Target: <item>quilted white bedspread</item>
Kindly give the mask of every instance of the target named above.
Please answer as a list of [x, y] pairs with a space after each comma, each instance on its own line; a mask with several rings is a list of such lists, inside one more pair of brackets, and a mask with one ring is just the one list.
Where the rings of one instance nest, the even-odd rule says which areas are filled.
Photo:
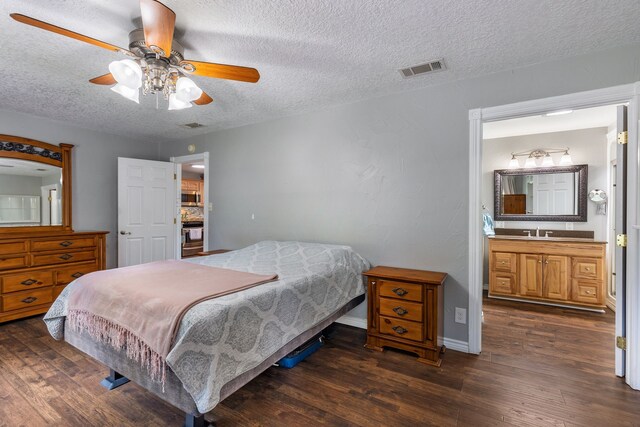
[[[278, 274], [279, 280], [237, 293], [200, 303], [189, 310], [181, 322], [175, 344], [165, 360], [193, 398], [199, 411], [205, 413], [213, 409], [220, 400], [220, 389], [229, 381], [258, 365], [294, 338], [329, 316], [354, 298], [365, 293], [362, 273], [370, 268], [369, 263], [347, 246], [291, 242], [264, 241], [243, 249], [223, 254], [184, 260], [194, 263], [260, 274]], [[67, 300], [79, 278], [68, 286], [54, 303], [44, 318], [50, 333], [56, 339], [64, 339], [64, 321], [67, 311]]]

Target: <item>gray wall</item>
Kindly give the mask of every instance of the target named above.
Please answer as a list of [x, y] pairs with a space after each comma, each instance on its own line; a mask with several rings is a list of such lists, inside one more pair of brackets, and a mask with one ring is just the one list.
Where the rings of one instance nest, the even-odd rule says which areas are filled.
[[[468, 110], [474, 108], [491, 106], [640, 81], [640, 48], [633, 46], [494, 74], [417, 91], [396, 94], [306, 114], [215, 133], [171, 143], [161, 143], [161, 158], [188, 154], [187, 145], [195, 142], [198, 152], [209, 151], [211, 155], [211, 181], [210, 196], [214, 206], [210, 231], [210, 248], [238, 248], [263, 239], [291, 239], [349, 244], [374, 264], [430, 269], [448, 272], [450, 276], [445, 285], [445, 337], [468, 341], [467, 325], [454, 323], [454, 307], [468, 307]], [[361, 305], [352, 314], [364, 317], [366, 309]]]
[[39, 196], [41, 195], [42, 177], [20, 175], [0, 174], [0, 194], [7, 195], [26, 195]]
[[109, 268], [117, 266], [117, 157], [129, 157], [156, 160], [158, 156], [158, 145], [153, 142], [135, 140], [72, 126], [56, 121], [25, 114], [0, 110], [0, 133], [35, 139], [53, 144], [68, 143], [76, 145], [72, 151], [73, 167], [73, 226], [76, 231], [91, 230], [106, 230], [110, 232], [107, 238], [107, 262]]

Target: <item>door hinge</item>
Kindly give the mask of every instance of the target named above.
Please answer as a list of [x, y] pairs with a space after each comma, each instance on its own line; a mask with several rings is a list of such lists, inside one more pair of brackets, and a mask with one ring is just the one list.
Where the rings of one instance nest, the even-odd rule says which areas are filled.
[[628, 140], [628, 132], [626, 131], [622, 131], [624, 132], [619, 132], [617, 135], [617, 143], [620, 144], [627, 144]]
[[618, 234], [616, 237], [616, 245], [619, 247], [627, 247], [627, 235], [625, 234]]
[[627, 342], [626, 337], [617, 336], [616, 339], [616, 347], [620, 349], [625, 350], [627, 349]]

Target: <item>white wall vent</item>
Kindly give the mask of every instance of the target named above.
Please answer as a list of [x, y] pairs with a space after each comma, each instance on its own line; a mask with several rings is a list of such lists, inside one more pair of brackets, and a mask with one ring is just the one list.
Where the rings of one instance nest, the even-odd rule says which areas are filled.
[[205, 127], [205, 125], [195, 122], [191, 122], [193, 123], [189, 123], [181, 125], [183, 127], [187, 128], [194, 129], [202, 127]]
[[446, 69], [443, 59], [436, 59], [438, 60], [433, 60], [426, 63], [417, 65], [399, 70], [403, 78], [408, 78], [423, 74], [435, 72], [442, 71]]

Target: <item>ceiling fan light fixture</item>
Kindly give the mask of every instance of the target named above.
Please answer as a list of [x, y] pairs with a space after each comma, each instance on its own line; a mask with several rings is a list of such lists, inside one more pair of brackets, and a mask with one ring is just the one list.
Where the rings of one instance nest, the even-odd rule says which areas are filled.
[[132, 89], [137, 89], [141, 87], [142, 83], [142, 69], [138, 63], [130, 59], [123, 59], [125, 60], [114, 61], [109, 64], [109, 70], [110, 72], [118, 83]]
[[196, 100], [200, 98], [203, 92], [192, 80], [186, 77], [180, 77], [176, 83], [176, 98], [182, 102], [189, 103]]
[[139, 90], [130, 88], [125, 85], [118, 83], [110, 89], [117, 93], [126, 98], [139, 104]]
[[193, 107], [192, 106], [191, 102], [184, 102], [182, 101], [178, 98], [176, 93], [172, 93], [169, 97], [169, 101], [168, 110], [179, 110], [189, 108]]

